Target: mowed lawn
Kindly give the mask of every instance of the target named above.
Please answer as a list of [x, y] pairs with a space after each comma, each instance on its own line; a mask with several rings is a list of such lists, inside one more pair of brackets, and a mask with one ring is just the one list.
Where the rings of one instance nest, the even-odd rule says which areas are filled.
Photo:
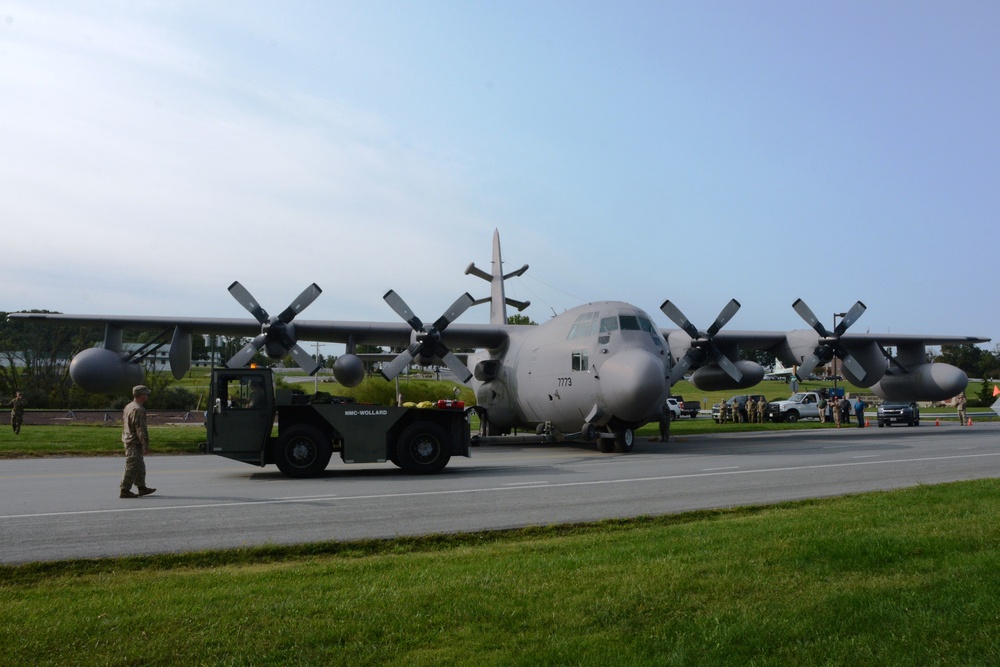
[[0, 665], [1000, 665], [1000, 480], [982, 480], [780, 505], [507, 532], [230, 551], [189, 555], [0, 567]]

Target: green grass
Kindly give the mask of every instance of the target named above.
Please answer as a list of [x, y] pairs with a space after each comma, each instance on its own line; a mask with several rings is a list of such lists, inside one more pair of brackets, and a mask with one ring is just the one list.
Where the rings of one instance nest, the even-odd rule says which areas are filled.
[[460, 665], [988, 665], [1000, 662], [1000, 574], [996, 555], [1000, 546], [1000, 481], [985, 480], [772, 506], [494, 533], [243, 550], [173, 556], [0, 567], [0, 664], [7, 665], [227, 665], [365, 664]]
[[[54, 426], [22, 426], [20, 435], [14, 435], [8, 425], [0, 429], [0, 458], [36, 457], [41, 456], [77, 456], [122, 455], [123, 449], [121, 440], [122, 426], [120, 421], [98, 424], [73, 424]], [[206, 431], [204, 425], [192, 424], [149, 427], [152, 454], [191, 454], [199, 452], [199, 444], [206, 441]]]

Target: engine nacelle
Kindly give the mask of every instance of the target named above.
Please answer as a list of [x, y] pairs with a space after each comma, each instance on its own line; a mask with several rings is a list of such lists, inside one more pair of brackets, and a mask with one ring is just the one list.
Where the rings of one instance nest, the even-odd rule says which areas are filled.
[[742, 378], [740, 382], [734, 381], [722, 368], [715, 364], [705, 366], [695, 371], [691, 378], [691, 382], [698, 388], [704, 391], [712, 391], [749, 388], [761, 382], [764, 376], [765, 372], [761, 365], [752, 361], [742, 360], [735, 362], [736, 367], [742, 372]]
[[798, 366], [802, 364], [803, 360], [812, 354], [819, 343], [819, 335], [811, 329], [787, 331], [785, 341], [774, 350], [776, 357], [787, 367]]
[[849, 382], [853, 385], [870, 387], [882, 379], [888, 369], [888, 362], [876, 343], [873, 342], [859, 346], [846, 347], [851, 354], [865, 370], [865, 376], [863, 380], [854, 376], [846, 365], [838, 363], [838, 367]]
[[144, 370], [139, 364], [123, 360], [117, 352], [102, 348], [90, 348], [81, 352], [72, 359], [70, 366], [70, 375], [74, 383], [85, 391], [93, 393], [130, 393], [133, 386], [144, 383]]
[[964, 390], [968, 384], [968, 377], [961, 369], [945, 363], [927, 363], [907, 368], [910, 372], [887, 375], [871, 388], [872, 392], [885, 400], [900, 401], [941, 401], [954, 397]]
[[334, 361], [333, 372], [336, 379], [339, 383], [347, 387], [354, 387], [359, 385], [365, 377], [364, 364], [359, 356], [352, 354], [345, 354], [340, 356]]

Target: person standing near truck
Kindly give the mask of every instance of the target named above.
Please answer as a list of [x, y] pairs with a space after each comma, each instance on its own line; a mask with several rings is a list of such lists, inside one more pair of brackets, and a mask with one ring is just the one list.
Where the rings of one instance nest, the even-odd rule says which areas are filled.
[[665, 443], [669, 441], [671, 424], [673, 416], [671, 411], [668, 405], [665, 402], [661, 407], [661, 412], [659, 420], [659, 429], [661, 441]]
[[[120, 487], [120, 498], [134, 498], [151, 494], [157, 489], [146, 487], [144, 455], [149, 452], [149, 440], [145, 407], [150, 391], [145, 385], [137, 385], [132, 389], [133, 399], [123, 410], [123, 430], [122, 439], [125, 450], [125, 470]], [[133, 486], [138, 486], [138, 494], [131, 490]]]
[[866, 402], [859, 396], [854, 404], [854, 409], [857, 421], [857, 425], [860, 429], [864, 427], [864, 411], [867, 406]]
[[823, 396], [821, 394], [817, 405], [819, 417], [819, 420], [821, 424], [826, 422], [827, 399]]

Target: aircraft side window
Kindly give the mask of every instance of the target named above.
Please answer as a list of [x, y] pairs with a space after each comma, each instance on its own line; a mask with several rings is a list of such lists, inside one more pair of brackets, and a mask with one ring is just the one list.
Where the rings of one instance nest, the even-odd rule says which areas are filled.
[[589, 371], [589, 351], [587, 350], [572, 351], [572, 371]]

